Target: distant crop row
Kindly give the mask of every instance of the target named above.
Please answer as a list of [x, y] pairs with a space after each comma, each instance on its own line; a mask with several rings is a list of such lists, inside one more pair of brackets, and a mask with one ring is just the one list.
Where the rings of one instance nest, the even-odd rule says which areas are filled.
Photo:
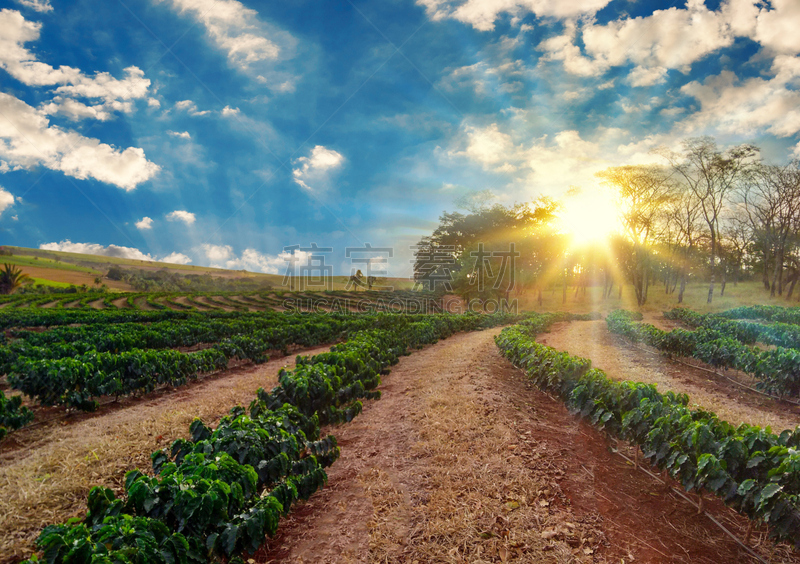
[[96, 292], [65, 294], [29, 294], [0, 296], [3, 314], [31, 310], [67, 310], [102, 309], [144, 311], [158, 310], [195, 312], [218, 311], [249, 311], [253, 309], [260, 311], [281, 308], [312, 310], [320, 306], [337, 305], [346, 308], [345, 302], [359, 305], [362, 311], [382, 311], [387, 309], [385, 303], [392, 301], [396, 310], [398, 303], [403, 310], [411, 308], [418, 309], [419, 302], [435, 298], [434, 293], [411, 291], [377, 291], [373, 290], [292, 292], [279, 290], [274, 292], [259, 291], [239, 292], [141, 292], [137, 293], [123, 292], [118, 293]]
[[[676, 308], [664, 314], [666, 318], [679, 320], [693, 327], [700, 327], [719, 330], [739, 340], [745, 344], [753, 344], [757, 341], [766, 344], [787, 348], [800, 349], [800, 325], [769, 320], [768, 322], [756, 322], [741, 320], [732, 320], [726, 316], [727, 311], [720, 314], [707, 314], [703, 315], [686, 308]], [[791, 317], [785, 313], [777, 317]]]
[[749, 518], [767, 523], [772, 537], [800, 544], [800, 428], [775, 435], [770, 429], [743, 424], [737, 427], [719, 419], [712, 412], [689, 409], [687, 396], [669, 392], [662, 394], [651, 384], [612, 381], [600, 370], [591, 368], [590, 362], [535, 342], [535, 336], [547, 323], [537, 326], [516, 326], [504, 329], [496, 339], [497, 345], [506, 357], [525, 371], [537, 386], [560, 397], [571, 410], [609, 434], [637, 445], [651, 464], [666, 471], [689, 491], [710, 492]]
[[749, 374], [758, 380], [757, 387], [766, 392], [783, 396], [800, 397], [800, 351], [796, 349], [779, 347], [773, 350], [763, 350], [746, 345], [741, 341], [750, 339], [741, 335], [742, 330], [741, 326], [728, 326], [720, 324], [712, 328], [701, 327], [693, 331], [678, 329], [663, 331], [651, 325], [636, 322], [636, 315], [620, 309], [609, 314], [606, 319], [610, 331], [621, 335], [634, 342], [642, 342], [671, 355], [695, 358], [716, 367], [737, 369]]
[[[297, 499], [307, 499], [327, 481], [325, 470], [340, 454], [334, 437], [319, 438], [321, 424], [349, 421], [362, 410], [361, 399], [379, 397], [380, 375], [410, 350], [460, 331], [473, 330], [514, 320], [508, 316], [433, 316], [418, 318], [385, 315], [374, 318], [375, 329], [357, 332], [345, 343], [333, 347], [329, 353], [300, 358], [294, 371], [281, 371], [279, 385], [269, 393], [261, 389], [247, 411], [238, 406], [213, 429], [196, 419], [191, 426], [191, 440], [177, 439], [169, 451], [158, 451], [152, 454], [154, 477], [137, 470], [125, 474], [125, 496], [118, 500], [111, 490], [99, 486], [90, 491], [87, 517], [44, 528], [36, 543], [50, 564], [67, 564], [72, 562], [182, 564], [216, 561], [241, 562], [240, 555], [256, 551], [268, 537], [276, 533], [281, 515], [285, 515]], [[26, 562], [38, 562], [37, 556]]]
[[[21, 338], [0, 349], [0, 354], [4, 356], [2, 366], [11, 386], [46, 405], [62, 405], [90, 411], [97, 407], [97, 398], [104, 396], [120, 396], [148, 392], [161, 385], [181, 385], [198, 375], [226, 368], [229, 359], [234, 357], [259, 363], [267, 360], [266, 351], [286, 349], [291, 343], [307, 346], [336, 340], [344, 330], [362, 329], [371, 325], [375, 320], [356, 316], [345, 319], [318, 316], [291, 318], [276, 315], [269, 317], [251, 317], [244, 319], [203, 321], [199, 319], [161, 322], [148, 326], [129, 324], [106, 326], [100, 323], [87, 327], [58, 329], [42, 333], [16, 333]], [[208, 349], [185, 354], [165, 347], [193, 345], [199, 343], [211, 343]]]
[[[208, 318], [200, 313], [180, 321], [162, 321], [147, 325], [128, 323], [109, 325], [99, 323], [77, 327], [60, 327], [43, 332], [13, 331], [14, 340], [0, 348], [0, 372], [7, 373], [9, 385], [46, 405], [63, 405], [84, 410], [94, 410], [101, 396], [121, 396], [149, 392], [161, 385], [181, 385], [198, 375], [226, 368], [229, 360], [233, 357], [258, 363], [268, 360], [267, 350], [287, 350], [290, 345], [311, 346], [336, 340], [346, 333], [377, 326], [385, 322], [380, 314], [362, 315], [291, 315], [273, 314], [241, 314], [224, 318]], [[205, 350], [183, 353], [169, 348], [201, 344], [210, 345]]]

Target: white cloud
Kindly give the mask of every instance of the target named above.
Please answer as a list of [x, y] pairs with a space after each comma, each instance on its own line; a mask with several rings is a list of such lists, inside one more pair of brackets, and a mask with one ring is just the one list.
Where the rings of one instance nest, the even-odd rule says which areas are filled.
[[[779, 53], [786, 54], [795, 54], [800, 53], [800, 36], [797, 32], [800, 22], [800, 4], [795, 0], [772, 0], [769, 4], [772, 9], [766, 7], [759, 9], [755, 22], [755, 29], [752, 36], [755, 40]], [[755, 8], [745, 11], [747, 7], [743, 7], [742, 20], [753, 14]]]
[[210, 110], [199, 111], [196, 105], [193, 101], [189, 100], [183, 100], [175, 103], [176, 110], [180, 111], [184, 111], [188, 113], [193, 116], [200, 116], [205, 115], [210, 113]]
[[630, 139], [630, 132], [617, 128], [598, 130], [599, 136], [595, 141], [584, 140], [576, 130], [564, 130], [551, 137], [546, 135], [532, 141], [528, 141], [529, 124], [522, 122], [516, 123], [516, 130], [504, 131], [495, 123], [480, 127], [464, 124], [452, 148], [442, 154], [457, 161], [463, 159], [476, 164], [485, 170], [497, 173], [514, 173], [506, 189], [511, 191], [520, 190], [513, 196], [529, 198], [533, 186], [537, 192], [558, 196], [569, 185], [588, 186], [596, 184], [595, 173], [608, 167], [623, 164], [642, 164], [654, 162], [659, 158], [648, 153], [651, 148], [663, 143], [661, 139], [651, 141], [651, 146], [623, 147], [619, 146], [620, 139]]
[[96, 255], [121, 258], [150, 261], [156, 261], [156, 258], [135, 248], [113, 245], [104, 246], [96, 243], [73, 243], [69, 240], [64, 240], [57, 243], [55, 242], [42, 244], [38, 247], [43, 250], [60, 251], [65, 252]]
[[229, 245], [219, 245], [204, 244], [201, 247], [207, 258], [211, 261], [212, 265], [221, 263], [230, 259], [233, 254], [233, 248]]
[[463, 150], [450, 153], [455, 156], [464, 156], [471, 160], [480, 164], [487, 169], [502, 169], [509, 172], [517, 168], [509, 162], [509, 158], [513, 161], [519, 160], [518, 151], [514, 144], [510, 135], [500, 131], [497, 124], [492, 124], [486, 127], [465, 126], [463, 133], [466, 139], [466, 146]]
[[623, 111], [627, 114], [639, 113], [646, 112], [651, 110], [651, 106], [648, 104], [634, 104], [630, 103], [627, 99], [622, 98], [618, 102]]
[[[63, 65], [57, 68], [37, 60], [37, 56], [25, 48], [24, 44], [38, 40], [42, 27], [40, 23], [28, 21], [17, 10], [3, 9], [0, 13], [0, 67], [16, 79], [29, 86], [56, 86], [54, 99], [42, 104], [42, 111], [49, 114], [61, 113], [71, 119], [93, 118], [103, 120], [108, 120], [113, 112], [131, 113], [134, 109], [133, 100], [146, 97], [151, 81], [145, 78], [142, 70], [134, 66], [124, 69], [126, 77], [120, 80], [105, 72], [99, 72], [90, 78], [78, 69]], [[90, 105], [75, 101], [76, 97], [98, 101]]]
[[161, 103], [158, 99], [150, 97], [147, 101], [148, 106], [151, 107], [156, 108], [160, 108], [161, 104]]
[[136, 227], [141, 230], [149, 230], [152, 228], [153, 220], [149, 217], [145, 216], [139, 221], [134, 223]]
[[467, 66], [460, 67], [453, 70], [442, 80], [442, 87], [451, 90], [467, 86], [478, 94], [494, 96], [498, 90], [509, 92], [517, 91], [522, 85], [518, 80], [523, 74], [525, 69], [524, 62], [517, 60], [508, 60], [498, 64], [493, 64], [483, 61]]
[[15, 198], [12, 194], [7, 191], [2, 187], [0, 187], [0, 216], [8, 208], [14, 204]]
[[662, 109], [659, 113], [664, 116], [673, 117], [683, 113], [687, 110], [682, 107], [672, 107], [670, 108], [666, 108]]
[[627, 77], [627, 81], [631, 86], [638, 87], [651, 86], [663, 83], [666, 81], [667, 73], [668, 72], [666, 68], [659, 66], [651, 67], [637, 66], [631, 71]]
[[23, 6], [34, 10], [38, 12], [45, 13], [53, 10], [53, 8], [49, 1], [50, 0], [16, 0], [17, 3]]
[[325, 148], [325, 147], [317, 144], [312, 150], [308, 157], [300, 157], [294, 161], [295, 168], [292, 170], [295, 182], [304, 188], [311, 191], [320, 191], [326, 189], [328, 185], [330, 175], [334, 170], [338, 169], [343, 165], [344, 159], [343, 155], [334, 150]]
[[40, 249], [45, 250], [94, 255], [137, 260], [166, 262], [176, 264], [188, 264], [192, 260], [187, 256], [178, 252], [174, 252], [161, 259], [149, 254], [144, 253], [136, 248], [120, 246], [112, 244], [107, 246], [94, 243], [73, 243], [68, 239], [60, 242], [44, 243], [39, 246]]
[[169, 255], [161, 259], [160, 262], [183, 265], [191, 263], [192, 259], [186, 255], [178, 252], [174, 252]]
[[575, 43], [577, 32], [577, 28], [574, 22], [569, 21], [564, 24], [564, 33], [549, 38], [543, 41], [537, 46], [537, 50], [545, 52], [540, 61], [562, 61], [565, 69], [571, 74], [579, 76], [600, 76], [607, 68], [605, 64], [596, 62], [582, 54], [580, 48]]
[[177, 137], [185, 139], [191, 139], [191, 135], [187, 132], [186, 131], [182, 132], [178, 132], [170, 130], [167, 130], [167, 134], [171, 136]]
[[190, 225], [195, 222], [196, 218], [195, 214], [187, 211], [181, 210], [176, 210], [170, 213], [165, 217], [170, 221], [183, 221], [186, 225]]
[[[566, 21], [563, 34], [543, 40], [536, 49], [545, 53], [543, 60], [562, 60], [566, 71], [577, 76], [599, 76], [611, 67], [618, 67], [633, 63], [634, 68], [626, 80], [633, 86], [650, 86], [663, 83], [668, 69], [677, 69], [685, 74], [689, 72], [692, 64], [723, 48], [731, 46], [737, 37], [749, 37], [776, 54], [791, 55], [800, 53], [800, 35], [794, 32], [800, 25], [800, 4], [795, 0], [774, 0], [768, 3], [762, 3], [755, 0], [723, 0], [718, 10], [709, 10], [703, 0], [688, 0], [685, 8], [672, 8], [657, 10], [647, 16], [621, 19], [598, 25], [593, 19], [584, 19], [579, 27], [575, 21]], [[584, 48], [578, 46], [578, 35]], [[421, 0], [435, 3], [441, 0]]]
[[687, 117], [682, 126], [691, 132], [707, 127], [719, 131], [744, 135], [750, 135], [763, 130], [780, 137], [787, 137], [800, 132], [800, 57], [782, 56], [775, 57], [771, 70], [774, 76], [768, 80], [758, 76], [740, 81], [732, 71], [724, 71], [717, 75], [708, 77], [703, 83], [693, 81], [683, 86], [680, 91], [697, 99], [701, 107], [699, 111]]
[[294, 81], [289, 77], [273, 71], [274, 64], [280, 60], [288, 58], [295, 42], [289, 34], [277, 29], [258, 18], [258, 12], [245, 6], [236, 0], [168, 0], [174, 8], [183, 14], [187, 14], [204, 26], [211, 39], [219, 48], [227, 53], [229, 63], [242, 71], [254, 75], [257, 80], [267, 83], [269, 87], [279, 91], [289, 92], [294, 90]]
[[0, 93], [0, 118], [0, 158], [6, 160], [15, 168], [28, 168], [39, 165], [62, 172], [69, 176], [80, 179], [92, 178], [132, 191], [137, 185], [150, 179], [160, 170], [159, 166], [147, 160], [142, 148], [130, 147], [124, 150], [117, 149], [96, 139], [85, 137], [78, 133], [50, 125], [48, 119], [38, 111], [11, 95]]
[[800, 159], [800, 142], [799, 142], [791, 149], [790, 153], [790, 157], [794, 159]]
[[243, 269], [248, 271], [275, 274], [285, 272], [290, 262], [296, 260], [298, 265], [307, 264], [310, 253], [298, 250], [292, 252], [282, 252], [276, 255], [263, 254], [252, 248], [245, 249], [238, 258], [235, 254], [231, 245], [218, 245], [204, 244], [200, 248], [213, 267], [237, 270]]
[[611, 0], [573, 0], [560, 2], [551, 0], [417, 0], [417, 4], [425, 7], [428, 17], [433, 20], [454, 19], [471, 25], [480, 31], [490, 31], [494, 29], [494, 22], [501, 14], [505, 13], [517, 19], [530, 11], [539, 17], [573, 18], [581, 15], [592, 14], [606, 6]]
[[241, 111], [237, 108], [230, 108], [232, 107], [226, 105], [221, 112], [222, 116], [226, 117], [230, 117], [238, 115]]

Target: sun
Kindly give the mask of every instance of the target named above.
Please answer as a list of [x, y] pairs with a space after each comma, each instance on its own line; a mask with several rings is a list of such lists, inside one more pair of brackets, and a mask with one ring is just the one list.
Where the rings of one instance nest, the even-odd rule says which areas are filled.
[[611, 235], [620, 231], [619, 211], [610, 192], [602, 189], [572, 191], [564, 203], [564, 209], [559, 215], [559, 223], [562, 232], [569, 234], [573, 245], [579, 245], [599, 242], [607, 240]]

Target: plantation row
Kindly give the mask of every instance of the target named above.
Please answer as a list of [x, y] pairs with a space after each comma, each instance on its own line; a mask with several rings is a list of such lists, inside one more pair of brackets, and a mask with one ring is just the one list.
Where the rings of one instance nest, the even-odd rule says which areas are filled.
[[[118, 500], [110, 489], [95, 487], [89, 493], [87, 517], [47, 527], [36, 541], [48, 562], [58, 564], [74, 562], [180, 564], [226, 561], [241, 562], [240, 555], [256, 551], [277, 530], [280, 517], [288, 512], [295, 500], [306, 499], [326, 483], [325, 469], [340, 455], [334, 436], [320, 439], [320, 425], [349, 421], [361, 411], [361, 399], [379, 397], [380, 376], [406, 352], [461, 331], [474, 330], [514, 320], [508, 316], [428, 316], [415, 319], [409, 316], [383, 315], [373, 317], [375, 329], [355, 333], [348, 341], [332, 348], [330, 352], [300, 359], [294, 371], [281, 371], [278, 386], [268, 393], [261, 389], [247, 411], [237, 406], [213, 430], [196, 419], [191, 426], [191, 440], [176, 440], [169, 451], [158, 451], [152, 454], [154, 477], [137, 470], [125, 474], [125, 496]], [[35, 556], [27, 562], [39, 562]]]
[[[233, 319], [204, 319], [200, 315], [183, 321], [165, 321], [145, 326], [133, 323], [61, 328], [42, 333], [15, 332], [19, 339], [0, 349], [0, 370], [8, 374], [9, 385], [46, 405], [62, 405], [90, 411], [97, 407], [97, 398], [104, 396], [120, 396], [149, 392], [161, 385], [182, 385], [199, 374], [225, 369], [231, 357], [260, 363], [268, 360], [266, 350], [286, 350], [290, 344], [309, 346], [336, 340], [345, 331], [353, 331], [373, 326], [376, 316], [302, 316], [250, 314]], [[172, 349], [154, 350], [165, 347], [194, 345], [200, 343], [214, 343], [210, 348], [192, 353], [183, 353]]]
[[702, 327], [694, 331], [679, 329], [664, 331], [651, 325], [635, 322], [641, 316], [622, 310], [616, 310], [605, 317], [610, 331], [624, 336], [634, 342], [641, 342], [654, 347], [670, 355], [695, 358], [715, 367], [736, 369], [749, 374], [758, 380], [756, 388], [781, 396], [800, 397], [800, 350], [780, 347], [765, 351], [743, 344], [740, 340], [738, 327], [731, 329], [719, 324], [713, 329]]
[[791, 324], [800, 324], [800, 308], [794, 307], [786, 307], [766, 305], [757, 305], [753, 306], [743, 306], [735, 308], [720, 313], [717, 315], [730, 319], [760, 319], [775, 322]]
[[21, 396], [6, 397], [4, 393], [0, 390], [0, 441], [4, 438], [9, 431], [18, 429], [29, 423], [33, 418], [33, 414], [28, 408], [21, 405], [22, 401]]
[[77, 294], [17, 294], [0, 297], [3, 313], [29, 309], [42, 310], [104, 309], [198, 311], [249, 311], [253, 309], [261, 311], [277, 308], [298, 309], [317, 309], [321, 307], [344, 307], [348, 303], [357, 304], [360, 311], [388, 311], [387, 303], [391, 302], [394, 309], [418, 309], [421, 302], [435, 299], [433, 292], [421, 291], [384, 291], [368, 290], [344, 291], [298, 292], [285, 291], [215, 292], [143, 292], [138, 293], [122, 292], [118, 293], [92, 292]]
[[788, 348], [800, 349], [800, 325], [779, 322], [761, 323], [756, 323], [749, 321], [742, 321], [730, 320], [722, 315], [709, 314], [703, 315], [686, 308], [676, 308], [663, 314], [668, 319], [679, 320], [693, 327], [700, 327], [719, 330], [732, 336], [745, 344], [753, 344], [757, 342]]
[[800, 428], [777, 435], [770, 430], [744, 424], [737, 427], [718, 419], [712, 412], [688, 409], [688, 395], [658, 392], [653, 384], [611, 381], [600, 369], [591, 369], [589, 360], [571, 356], [535, 342], [536, 333], [545, 329], [552, 320], [543, 315], [534, 321], [504, 329], [495, 341], [504, 355], [527, 374], [537, 386], [560, 397], [574, 414], [578, 414], [610, 435], [639, 446], [649, 463], [666, 471], [689, 491], [713, 493], [745, 516], [769, 524], [771, 538], [787, 540], [800, 546], [800, 435]]

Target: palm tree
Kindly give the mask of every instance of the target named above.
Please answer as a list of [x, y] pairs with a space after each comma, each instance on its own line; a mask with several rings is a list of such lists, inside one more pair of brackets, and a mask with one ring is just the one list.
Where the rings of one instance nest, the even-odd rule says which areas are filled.
[[10, 294], [14, 292], [14, 290], [24, 284], [32, 282], [29, 276], [13, 265], [4, 262], [3, 268], [0, 272], [0, 294]]

